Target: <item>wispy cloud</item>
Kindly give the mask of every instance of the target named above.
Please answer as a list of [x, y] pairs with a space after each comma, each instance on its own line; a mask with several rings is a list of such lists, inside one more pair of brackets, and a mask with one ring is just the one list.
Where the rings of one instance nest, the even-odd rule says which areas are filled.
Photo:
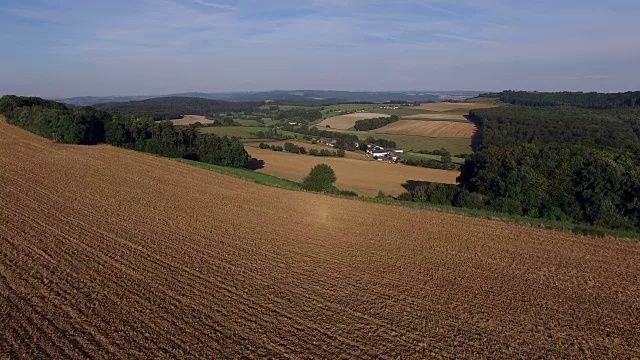
[[226, 4], [216, 3], [208, 1], [202, 0], [190, 0], [197, 4], [218, 9], [225, 10], [234, 10], [235, 8], [234, 6]]
[[[47, 79], [46, 84], [64, 84], [68, 89], [52, 86], [50, 91], [67, 91], [73, 93], [159, 93], [183, 90], [251, 90], [282, 87], [303, 88], [314, 87], [364, 89], [502, 88], [519, 87], [543, 79], [550, 87], [607, 86], [622, 88], [640, 83], [640, 75], [634, 68], [640, 58], [640, 38], [626, 35], [640, 32], [640, 3], [632, 0], [615, 0], [618, 6], [605, 7], [591, 0], [516, 2], [504, 0], [412, 0], [384, 1], [354, 0], [291, 0], [269, 1], [241, 0], [113, 0], [108, 2], [20, 0], [5, 0], [0, 3], [0, 41], [3, 45], [2, 68], [13, 70], [2, 74], [1, 86], [20, 84], [21, 78], [39, 79]], [[556, 70], [553, 64], [572, 64]]]

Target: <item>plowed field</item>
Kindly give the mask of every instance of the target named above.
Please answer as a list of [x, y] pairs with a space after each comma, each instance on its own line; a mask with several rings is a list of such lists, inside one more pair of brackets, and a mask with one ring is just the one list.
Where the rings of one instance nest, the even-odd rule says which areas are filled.
[[414, 135], [432, 137], [465, 138], [471, 138], [475, 130], [475, 125], [470, 122], [433, 121], [419, 120], [401, 120], [374, 130], [373, 131], [377, 133], [396, 134]]
[[0, 316], [0, 347], [9, 358], [128, 358], [290, 358], [355, 359], [496, 358], [513, 359], [558, 358], [628, 359], [640, 357], [640, 245], [612, 239], [593, 239], [488, 220], [356, 201], [266, 187], [146, 154], [109, 147], [60, 145], [0, 122]]
[[340, 129], [345, 130], [351, 128], [355, 125], [356, 121], [361, 120], [384, 117], [389, 117], [390, 115], [374, 113], [355, 113], [351, 114], [343, 115], [328, 118], [322, 121], [318, 126], [323, 127], [329, 126], [334, 129]]
[[477, 109], [498, 107], [494, 104], [482, 103], [460, 103], [444, 102], [439, 103], [428, 103], [422, 104], [414, 108], [425, 110], [434, 111], [447, 111], [457, 109]]

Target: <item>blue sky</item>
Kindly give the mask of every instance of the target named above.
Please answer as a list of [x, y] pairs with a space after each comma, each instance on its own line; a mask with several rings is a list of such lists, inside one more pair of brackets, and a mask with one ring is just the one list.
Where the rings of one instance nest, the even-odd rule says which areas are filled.
[[0, 0], [0, 92], [56, 97], [91, 95], [148, 95], [190, 91], [209, 92], [284, 89], [395, 90], [500, 90], [505, 89], [625, 91], [640, 88], [640, 0], [595, 0], [462, 0], [452, 1], [412, 0], [382, 1], [348, 0], [143, 0], [84, 1], [80, 0]]

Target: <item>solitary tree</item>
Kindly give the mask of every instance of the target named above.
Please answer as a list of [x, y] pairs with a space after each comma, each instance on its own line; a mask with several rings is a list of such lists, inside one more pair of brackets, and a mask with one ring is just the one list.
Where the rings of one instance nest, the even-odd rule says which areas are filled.
[[303, 181], [304, 189], [315, 191], [325, 191], [332, 190], [334, 187], [333, 183], [336, 181], [335, 171], [327, 164], [319, 164], [314, 167]]

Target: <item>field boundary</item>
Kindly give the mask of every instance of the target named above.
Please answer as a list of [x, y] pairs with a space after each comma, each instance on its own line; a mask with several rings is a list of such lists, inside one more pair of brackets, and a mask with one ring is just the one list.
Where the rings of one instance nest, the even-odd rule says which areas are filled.
[[[409, 208], [435, 211], [491, 220], [540, 228], [567, 233], [581, 233], [587, 237], [608, 236], [617, 240], [640, 241], [640, 233], [631, 231], [605, 229], [588, 225], [581, 225], [572, 223], [520, 216], [480, 209], [460, 208], [452, 206], [429, 203], [421, 203], [395, 200], [388, 197], [370, 197], [358, 194], [358, 196], [348, 196], [331, 193], [317, 193], [331, 197], [377, 203], [389, 206], [397, 206]], [[299, 183], [271, 175], [255, 172], [250, 170], [231, 168], [182, 159], [173, 159], [173, 160], [208, 170], [231, 176], [262, 185], [303, 192], [309, 192]]]

